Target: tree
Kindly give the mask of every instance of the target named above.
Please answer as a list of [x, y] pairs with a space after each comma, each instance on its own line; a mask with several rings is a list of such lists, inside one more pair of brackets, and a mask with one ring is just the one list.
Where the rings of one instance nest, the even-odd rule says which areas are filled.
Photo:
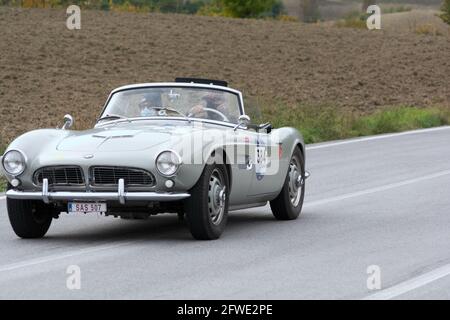
[[442, 14], [440, 14], [441, 19], [448, 24], [450, 24], [450, 0], [444, 0], [441, 10], [442, 10]]
[[372, 5], [376, 4], [376, 0], [363, 0], [362, 9], [363, 12], [366, 13], [367, 9], [370, 5]]
[[276, 3], [276, 0], [221, 0], [223, 6], [226, 14], [227, 15], [238, 18], [248, 18], [257, 17], [264, 13], [271, 11], [273, 7]]

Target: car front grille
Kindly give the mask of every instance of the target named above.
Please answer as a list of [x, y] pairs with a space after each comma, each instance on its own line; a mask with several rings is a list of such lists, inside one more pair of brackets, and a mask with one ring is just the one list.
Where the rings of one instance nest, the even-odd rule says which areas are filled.
[[85, 184], [84, 176], [81, 168], [76, 166], [57, 166], [53, 167], [47, 167], [41, 168], [36, 171], [34, 175], [34, 180], [35, 184], [41, 186], [44, 179], [48, 179], [49, 186], [59, 185], [60, 186], [80, 186]]
[[147, 186], [145, 187], [153, 186], [155, 182], [155, 178], [152, 173], [141, 169], [122, 167], [109, 167], [104, 166], [100, 167], [90, 167], [91, 185], [99, 187], [106, 186], [114, 186], [118, 185], [119, 179], [124, 179], [125, 186]]

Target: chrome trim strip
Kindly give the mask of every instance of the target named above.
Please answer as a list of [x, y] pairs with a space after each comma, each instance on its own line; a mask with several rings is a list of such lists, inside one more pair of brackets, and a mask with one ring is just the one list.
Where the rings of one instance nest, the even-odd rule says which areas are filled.
[[[84, 201], [120, 201], [120, 197], [118, 192], [48, 192], [46, 195], [50, 201], [77, 201], [75, 200]], [[147, 192], [124, 192], [123, 197], [125, 201], [176, 201], [185, 199], [190, 197], [190, 193], [169, 193]], [[10, 190], [6, 192], [6, 197], [11, 199], [44, 200], [43, 192], [26, 192], [15, 190]]]

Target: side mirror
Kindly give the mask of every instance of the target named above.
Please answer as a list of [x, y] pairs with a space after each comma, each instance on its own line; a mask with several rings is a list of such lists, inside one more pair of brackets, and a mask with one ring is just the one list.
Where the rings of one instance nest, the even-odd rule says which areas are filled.
[[74, 120], [72, 116], [70, 114], [66, 114], [64, 117], [64, 123], [62, 127], [63, 130], [66, 130], [72, 127], [74, 122]]
[[262, 124], [259, 126], [259, 130], [266, 130], [267, 135], [268, 134], [271, 133], [271, 132], [273, 128], [271, 123], [264, 123], [266, 124]]
[[234, 128], [234, 130], [237, 130], [239, 128], [243, 128], [247, 127], [250, 123], [251, 120], [249, 116], [247, 115], [240, 115], [238, 119], [238, 123]]

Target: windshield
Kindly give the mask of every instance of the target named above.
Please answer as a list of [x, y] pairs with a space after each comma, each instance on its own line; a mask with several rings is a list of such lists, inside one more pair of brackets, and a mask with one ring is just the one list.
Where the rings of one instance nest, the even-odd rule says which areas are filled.
[[237, 123], [240, 114], [239, 101], [238, 95], [230, 92], [212, 89], [184, 87], [155, 87], [151, 88], [136, 89], [121, 91], [113, 94], [99, 121], [108, 121], [123, 118], [156, 117], [167, 117], [169, 116], [198, 118], [228, 122], [233, 123]]

